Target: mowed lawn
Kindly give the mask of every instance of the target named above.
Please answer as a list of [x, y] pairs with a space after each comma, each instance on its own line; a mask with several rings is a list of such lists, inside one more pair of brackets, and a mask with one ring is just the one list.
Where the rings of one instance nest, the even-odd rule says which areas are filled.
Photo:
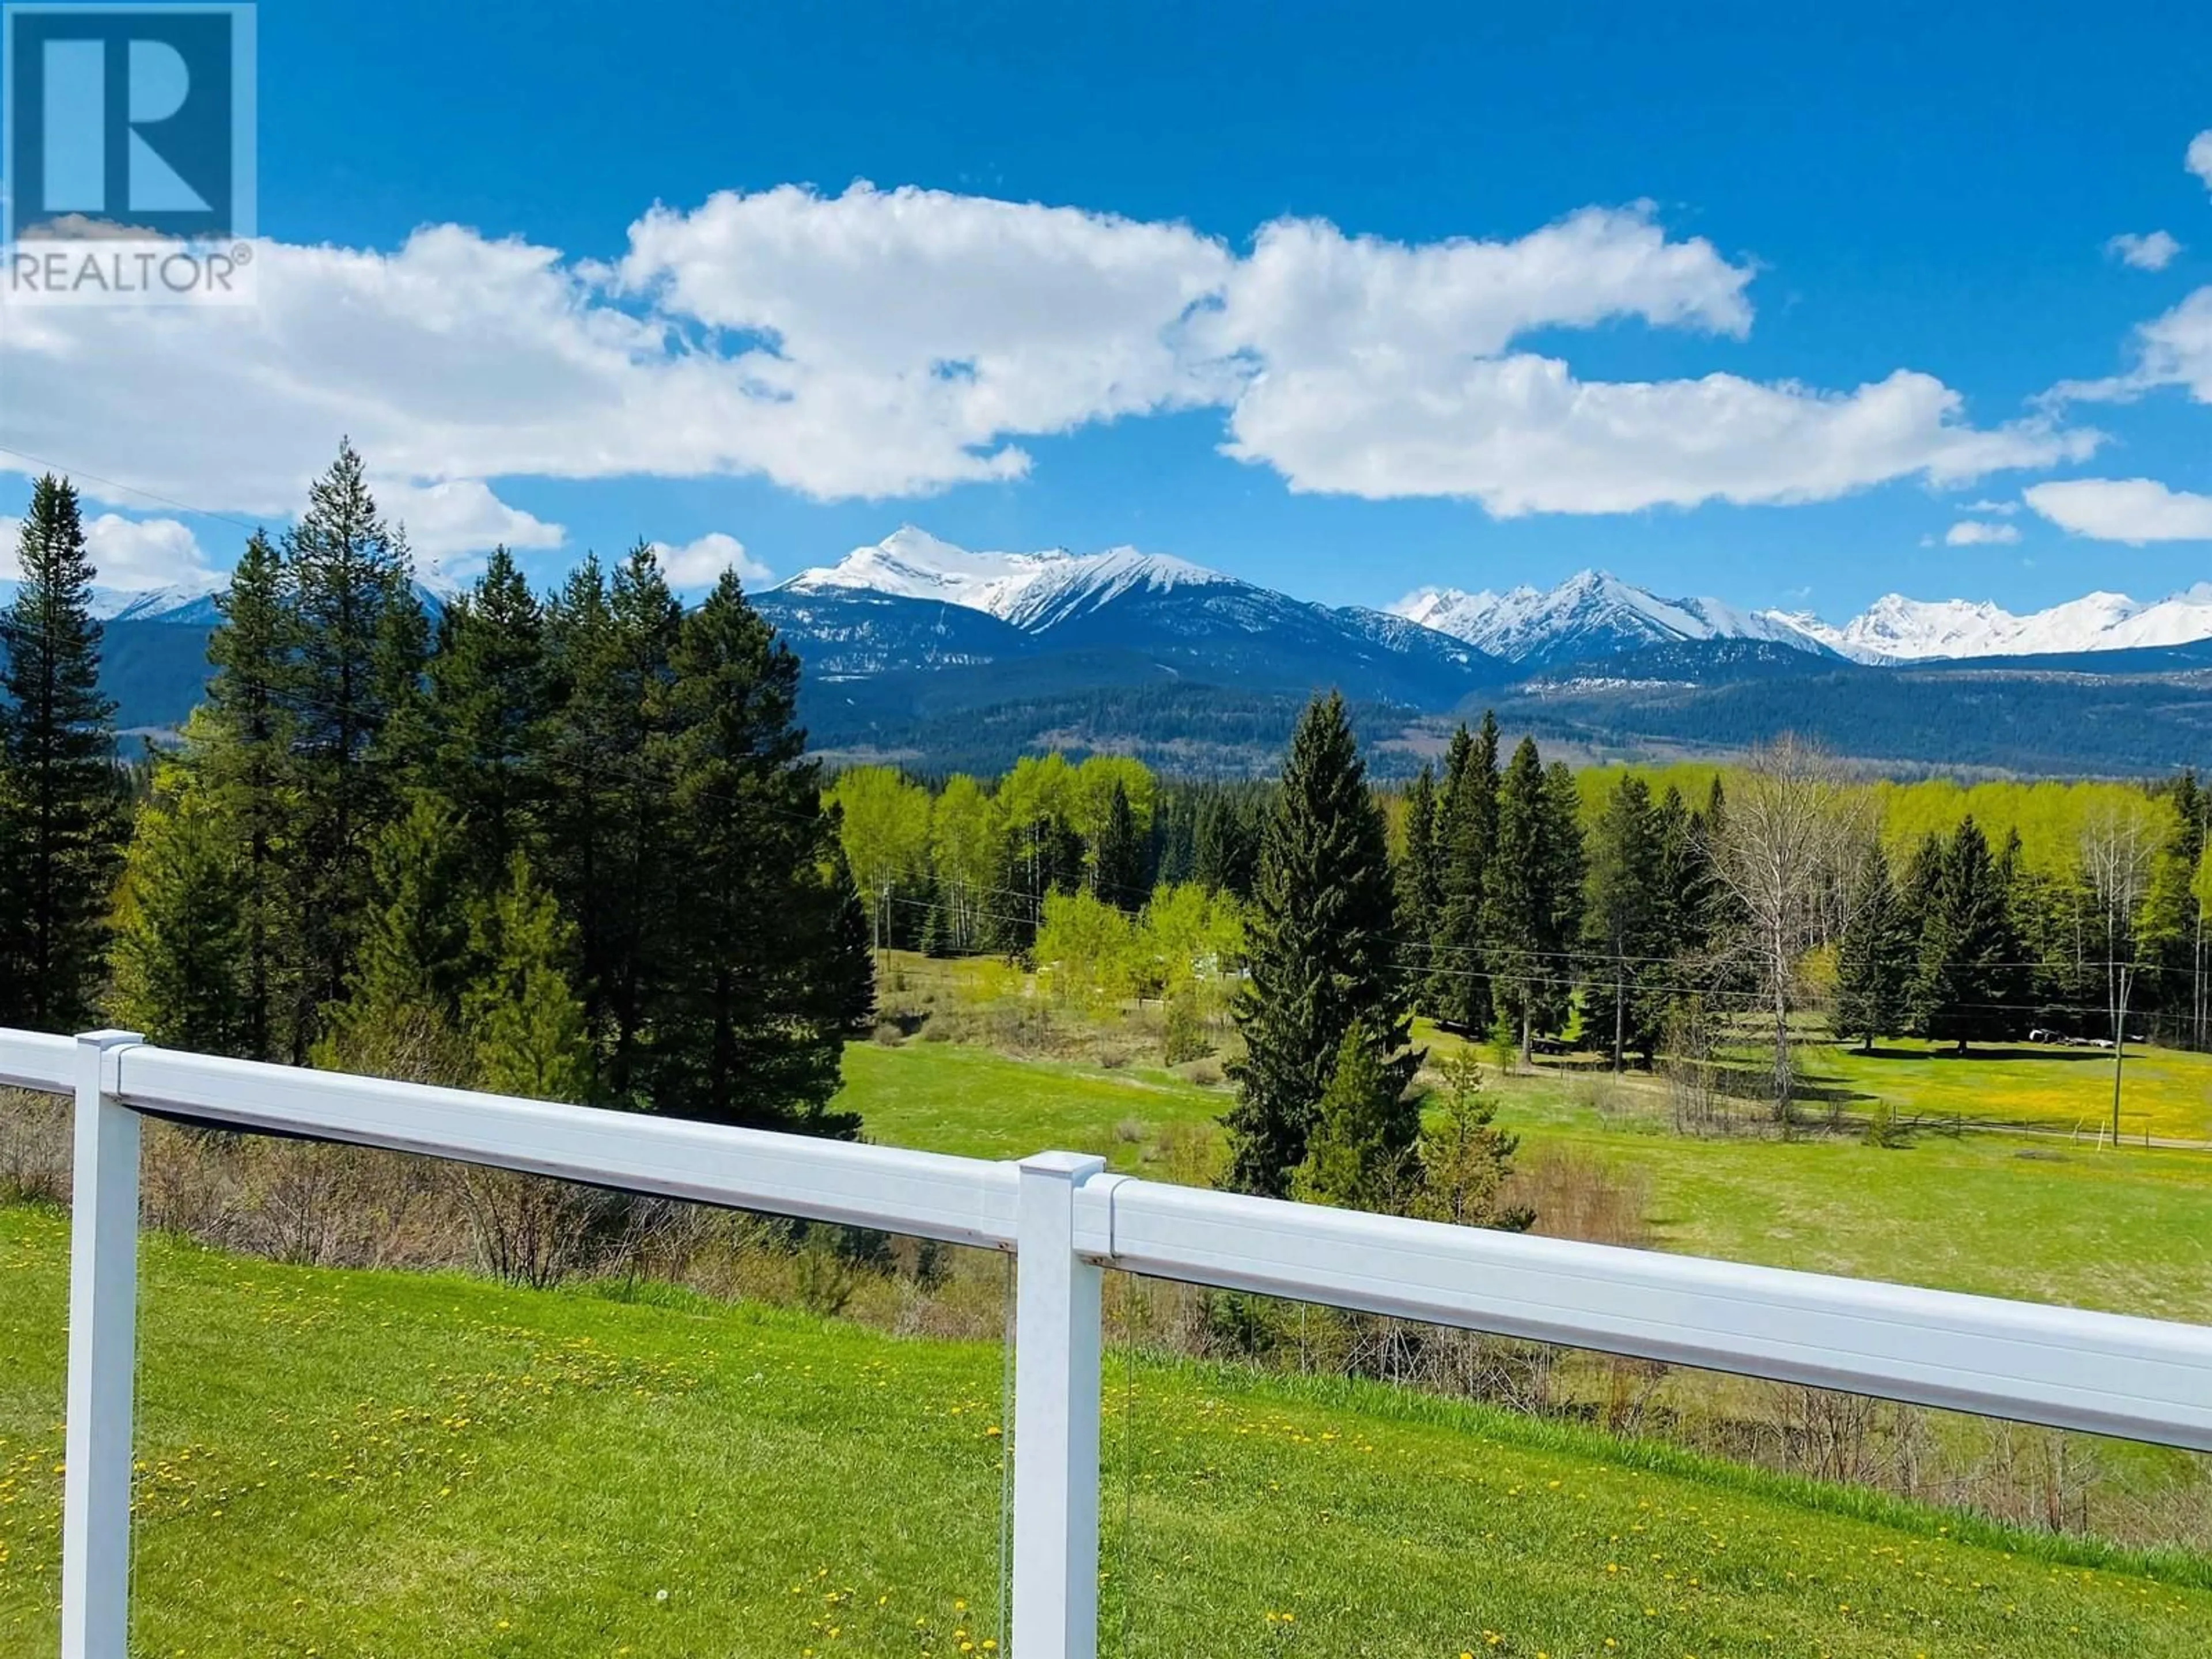
[[[1664, 1091], [1648, 1081], [1621, 1085], [1640, 1110], [1601, 1115], [1575, 1082], [1549, 1074], [1495, 1079], [1502, 1124], [1521, 1133], [1524, 1158], [1566, 1146], [1648, 1182], [1654, 1237], [1662, 1248], [1729, 1259], [2212, 1323], [2212, 1152], [2125, 1148], [2118, 1152], [2008, 1135], [1920, 1135], [1904, 1149], [1872, 1149], [1850, 1135], [1793, 1139], [1678, 1138], [1659, 1121]], [[887, 1144], [1005, 1158], [1048, 1147], [1104, 1154], [1119, 1168], [1135, 1170], [1166, 1129], [1208, 1133], [1232, 1097], [1164, 1073], [1018, 1060], [959, 1045], [911, 1042], [893, 1048], [865, 1042], [848, 1048], [842, 1105], [862, 1112], [871, 1137]]]
[[[898, 1340], [858, 1328], [665, 1295], [654, 1304], [507, 1290], [455, 1277], [289, 1269], [153, 1237], [144, 1245], [135, 1651], [143, 1655], [691, 1659], [1000, 1654], [1003, 1357], [994, 1346]], [[1116, 1358], [1107, 1378], [1104, 1651], [1166, 1656], [2198, 1656], [2212, 1643], [2212, 1565], [2142, 1560], [1830, 1492], [1373, 1388], [1261, 1383], [1219, 1371]], [[66, 1221], [56, 1212], [0, 1209], [0, 1654], [54, 1650]]]

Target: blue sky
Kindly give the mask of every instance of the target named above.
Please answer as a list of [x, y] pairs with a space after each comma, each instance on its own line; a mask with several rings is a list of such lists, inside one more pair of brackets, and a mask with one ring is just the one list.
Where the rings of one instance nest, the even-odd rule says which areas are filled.
[[[168, 559], [228, 565], [246, 521], [280, 515], [311, 465], [350, 429], [426, 545], [456, 569], [504, 533], [549, 577], [586, 546], [615, 551], [639, 536], [785, 575], [912, 521], [969, 547], [1140, 544], [1322, 599], [1385, 603], [1418, 584], [1547, 583], [1589, 564], [1659, 589], [1848, 615], [1887, 590], [2035, 608], [2101, 586], [2152, 598], [2212, 574], [2212, 182], [2185, 162], [2212, 118], [2211, 23], [2193, 8], [1540, 8], [830, 5], [477, 8], [269, 0], [260, 7], [260, 233], [276, 246], [257, 317], [0, 317], [0, 444], [94, 474], [115, 559], [143, 574]], [[2121, 258], [2111, 239], [2164, 231], [2180, 248]], [[21, 480], [0, 476], [0, 514], [17, 509]]]

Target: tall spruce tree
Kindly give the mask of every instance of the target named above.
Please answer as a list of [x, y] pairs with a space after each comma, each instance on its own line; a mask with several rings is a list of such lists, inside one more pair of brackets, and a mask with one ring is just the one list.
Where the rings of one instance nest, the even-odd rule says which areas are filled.
[[1893, 883], [1887, 856], [1878, 839], [1871, 842], [1854, 875], [1847, 899], [1848, 915], [1838, 944], [1833, 1028], [1838, 1037], [1859, 1039], [1865, 1052], [1871, 1053], [1877, 1038], [1905, 1030], [1911, 1015], [1911, 995], [1918, 944], [1917, 929]]
[[686, 880], [675, 844], [671, 702], [674, 652], [684, 618], [650, 545], [641, 542], [624, 558], [611, 579], [599, 658], [581, 665], [585, 676], [572, 684], [567, 719], [589, 747], [568, 750], [565, 763], [587, 769], [608, 812], [601, 854], [602, 902], [585, 934], [586, 958], [599, 957], [587, 990], [604, 1011], [605, 1092], [610, 1098], [639, 1104], [649, 1019], [654, 999], [678, 968]]
[[[1397, 916], [1406, 938], [1425, 943], [1431, 938], [1441, 904], [1443, 881], [1437, 830], [1435, 778], [1432, 768], [1424, 763], [1408, 790], [1405, 805], [1402, 853], [1397, 872]], [[1409, 956], [1417, 962], [1426, 955], [1426, 951], [1409, 946]], [[1417, 988], [1417, 1000], [1426, 1006], [1425, 987]]]
[[1133, 914], [1141, 908], [1149, 891], [1145, 880], [1146, 845], [1139, 832], [1126, 787], [1119, 779], [1115, 780], [1093, 852], [1093, 873], [1096, 892], [1100, 898]]
[[1258, 864], [1260, 836], [1254, 818], [1237, 795], [1218, 788], [1210, 792], [1198, 811], [1194, 856], [1194, 878], [1211, 893], [1225, 891], [1243, 899], [1252, 896]]
[[1921, 1031], [1932, 1041], [1954, 1042], [1962, 1054], [1970, 1042], [1996, 1041], [2011, 1035], [2019, 1017], [2007, 995], [2021, 951], [2013, 929], [2012, 902], [1999, 860], [1992, 854], [1982, 829], [1969, 817], [1963, 818], [1941, 854], [1922, 931], [1911, 1000]]
[[477, 887], [488, 892], [506, 884], [516, 853], [535, 859], [542, 851], [547, 779], [546, 751], [556, 712], [554, 681], [548, 665], [543, 611], [511, 554], [502, 546], [493, 549], [485, 570], [469, 592], [449, 602], [440, 621], [439, 647], [428, 671], [435, 761], [428, 779], [454, 805], [465, 823]]
[[1535, 1036], [1559, 1030], [1570, 1008], [1570, 955], [1580, 929], [1582, 856], [1573, 781], [1563, 766], [1547, 775], [1533, 739], [1523, 738], [1505, 771], [1499, 787], [1496, 848], [1486, 884], [1485, 921], [1499, 1012], [1517, 1031], [1522, 1064], [1528, 1064]]
[[293, 1054], [288, 1021], [297, 1003], [293, 984], [302, 963], [285, 948], [286, 869], [301, 803], [292, 749], [295, 725], [288, 700], [295, 666], [295, 618], [287, 605], [283, 569], [276, 548], [257, 530], [246, 542], [226, 592], [216, 600], [220, 621], [210, 636], [206, 718], [187, 726], [185, 747], [213, 828], [230, 836], [238, 867], [240, 1025], [238, 1052], [245, 1058], [273, 1061]]
[[805, 732], [794, 723], [799, 662], [745, 599], [734, 573], [726, 573], [702, 605], [684, 619], [670, 665], [668, 757], [673, 871], [680, 872], [672, 957], [651, 1002], [650, 1101], [655, 1110], [687, 1118], [852, 1138], [860, 1128], [857, 1114], [831, 1112], [844, 1041], [860, 1032], [864, 1005], [856, 992], [869, 968], [866, 941], [850, 930], [851, 884], [839, 881], [836, 818], [823, 808], [818, 765], [804, 758]]
[[1383, 817], [1370, 793], [1340, 694], [1311, 702], [1297, 728], [1263, 836], [1246, 950], [1247, 979], [1238, 992], [1233, 1014], [1246, 1042], [1246, 1054], [1231, 1069], [1241, 1097], [1225, 1116], [1231, 1157], [1224, 1183], [1236, 1190], [1273, 1196], [1287, 1194], [1346, 1034], [1358, 1023], [1382, 1056], [1385, 1075], [1401, 1093], [1420, 1060], [1407, 1046], [1409, 1016], [1397, 944], [1392, 879]]
[[1663, 978], [1674, 942], [1669, 936], [1670, 902], [1663, 822], [1644, 780], [1632, 773], [1623, 776], [1607, 798], [1592, 840], [1583, 938], [1586, 953], [1584, 1025], [1608, 1031], [1613, 1070], [1620, 1072], [1631, 1049], [1649, 1060], [1658, 1039], [1657, 1006], [1644, 988]]
[[367, 486], [364, 463], [348, 442], [328, 471], [311, 487], [308, 509], [285, 535], [283, 561], [296, 657], [288, 690], [299, 785], [291, 864], [295, 879], [285, 934], [294, 947], [299, 1001], [294, 1021], [295, 1049], [319, 1031], [321, 1006], [344, 1000], [371, 896], [370, 849], [379, 832], [399, 811], [409, 751], [420, 740], [420, 681], [425, 653], [425, 625], [404, 538], [385, 520]]
[[108, 942], [106, 915], [122, 848], [121, 778], [114, 760], [113, 706], [98, 687], [101, 629], [89, 611], [94, 569], [88, 556], [76, 492], [67, 481], [49, 474], [35, 482], [17, 541], [20, 586], [0, 619], [0, 651], [6, 658], [0, 712], [0, 1023], [49, 1030], [80, 1030], [93, 1022], [104, 977]]
[[1486, 909], [1497, 852], [1499, 810], [1498, 728], [1494, 714], [1486, 710], [1476, 733], [1458, 727], [1448, 751], [1445, 789], [1437, 811], [1441, 898], [1430, 934], [1429, 1005], [1440, 1021], [1466, 1031], [1486, 1033], [1497, 1015]]

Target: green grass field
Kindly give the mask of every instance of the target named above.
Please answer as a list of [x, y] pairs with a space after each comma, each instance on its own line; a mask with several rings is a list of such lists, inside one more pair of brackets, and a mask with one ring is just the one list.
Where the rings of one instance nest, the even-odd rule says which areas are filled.
[[[2090, 1136], [2110, 1123], [2114, 1059], [2108, 1051], [2021, 1046], [1995, 1051], [1974, 1051], [1963, 1061], [1947, 1049], [1914, 1041], [1892, 1040], [1868, 1056], [1849, 1047], [1822, 1046], [1808, 1053], [1806, 1074], [1816, 1086], [1839, 1087], [1856, 1096], [1887, 1100], [1900, 1111], [2044, 1126]], [[2212, 1140], [2212, 1055], [2130, 1045], [2123, 1069], [2122, 1130], [2125, 1136]]]
[[[2131, 1148], [2118, 1152], [1998, 1135], [1921, 1136], [1903, 1150], [1871, 1149], [1851, 1137], [1693, 1139], [1667, 1133], [1651, 1115], [1662, 1107], [1656, 1085], [1627, 1084], [1649, 1094], [1644, 1114], [1601, 1115], [1580, 1080], [1545, 1073], [1492, 1079], [1502, 1103], [1499, 1122], [1522, 1133], [1524, 1158], [1564, 1146], [1650, 1180], [1653, 1232], [1664, 1248], [1729, 1259], [2176, 1318], [2212, 1322], [2212, 1153]], [[1162, 1072], [1018, 1060], [953, 1044], [910, 1042], [896, 1048], [858, 1043], [848, 1050], [844, 1105], [862, 1111], [871, 1136], [885, 1143], [1001, 1158], [1049, 1147], [1103, 1153], [1119, 1168], [1137, 1169], [1147, 1142], [1173, 1126], [1205, 1131], [1231, 1097]]]
[[[153, 1237], [144, 1246], [135, 1653], [208, 1659], [636, 1656], [637, 1659], [997, 1654], [1003, 1395], [996, 1347], [917, 1340], [666, 1293], [647, 1304], [505, 1289], [447, 1276], [289, 1269]], [[1188, 1656], [2197, 1656], [2212, 1643], [2212, 1566], [2139, 1559], [1771, 1479], [1376, 1388], [1279, 1382], [1115, 1359], [1107, 1382], [1104, 1652]], [[0, 1209], [0, 1653], [43, 1655], [54, 1646], [66, 1222], [52, 1212]]]

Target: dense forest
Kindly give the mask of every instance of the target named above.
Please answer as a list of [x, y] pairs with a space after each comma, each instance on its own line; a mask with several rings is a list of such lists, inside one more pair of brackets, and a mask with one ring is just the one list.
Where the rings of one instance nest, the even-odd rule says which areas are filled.
[[868, 1025], [873, 992], [864, 921], [794, 715], [799, 666], [728, 578], [687, 611], [642, 544], [610, 570], [589, 558], [541, 599], [503, 553], [431, 623], [417, 598], [404, 539], [381, 516], [346, 447], [281, 540], [256, 535], [242, 550], [210, 644], [209, 692], [174, 749], [131, 771], [117, 767], [88, 602], [93, 579], [74, 491], [60, 479], [40, 480], [21, 534], [21, 587], [2, 623], [9, 662], [0, 775], [0, 1021], [52, 1029], [82, 1028], [100, 1014], [181, 1048], [845, 1135], [859, 1126], [830, 1111], [844, 1040]]

